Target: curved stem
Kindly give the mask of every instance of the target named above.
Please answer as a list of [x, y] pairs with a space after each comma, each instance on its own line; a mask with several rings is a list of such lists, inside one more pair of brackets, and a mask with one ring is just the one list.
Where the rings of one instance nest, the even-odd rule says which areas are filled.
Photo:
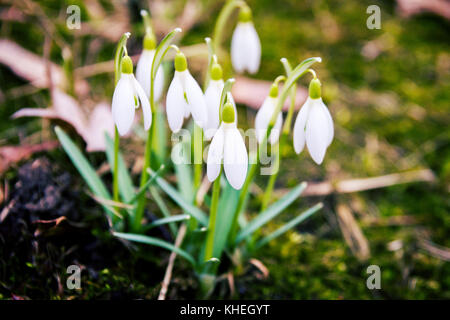
[[140, 13], [143, 19], [145, 28], [145, 32], [148, 34], [153, 34], [153, 30], [151, 22], [151, 17], [150, 19], [148, 12], [144, 9], [140, 11]]
[[[152, 127], [148, 130], [148, 135], [145, 147], [144, 159], [144, 163], [141, 175], [140, 188], [142, 188], [147, 183], [148, 177], [148, 169], [151, 163], [152, 144], [153, 138], [153, 133], [157, 129]], [[153, 124], [151, 125], [155, 126], [156, 124], [155, 117], [156, 119], [156, 108], [154, 98], [154, 82], [156, 75], [156, 71], [159, 65], [154, 64], [157, 58], [157, 54], [155, 53], [152, 63], [150, 75], [151, 79], [150, 84], [150, 95], [149, 100], [152, 114]], [[141, 224], [144, 212], [146, 201], [145, 192], [139, 198], [133, 222], [133, 230], [138, 233], [141, 228]], [[161, 55], [160, 60], [162, 60], [167, 53], [170, 48], [173, 48], [179, 51], [178, 47], [174, 45], [169, 45]], [[170, 35], [170, 34], [161, 42], [160, 47]], [[176, 29], [171, 33], [182, 31], [177, 29]]]
[[[119, 151], [120, 139], [118, 132], [117, 126], [115, 127], [114, 142], [114, 156], [113, 179], [113, 200], [119, 203], [119, 184], [118, 163], [118, 155]], [[123, 34], [119, 41], [115, 54], [114, 62], [115, 70], [115, 85], [117, 85], [121, 75], [121, 66], [123, 55], [126, 51], [126, 42], [130, 35], [128, 32]]]
[[309, 58], [300, 63], [292, 72], [290, 76], [286, 80], [278, 99], [277, 104], [269, 124], [263, 140], [258, 146], [256, 164], [252, 165], [240, 193], [237, 207], [234, 213], [231, 232], [229, 240], [230, 240], [229, 244], [233, 244], [237, 233], [237, 227], [239, 215], [240, 214], [248, 192], [249, 187], [254, 178], [258, 166], [259, 168], [260, 150], [260, 145], [265, 146], [266, 145], [271, 132], [275, 124], [276, 120], [289, 93], [290, 88], [294, 85], [299, 78], [305, 74], [310, 66], [316, 62], [321, 62], [321, 58]]
[[234, 10], [235, 9], [244, 7], [248, 5], [242, 0], [228, 0], [227, 2], [220, 12], [214, 29], [213, 38], [213, 47], [215, 52], [218, 53], [223, 39], [223, 32], [225, 28], [226, 24]]
[[216, 221], [218, 205], [219, 200], [220, 188], [220, 183], [222, 172], [222, 170], [214, 182], [212, 194], [212, 199], [210, 213], [208, 231], [206, 242], [205, 252], [205, 256], [204, 261], [208, 261], [213, 257], [214, 237], [216, 225]]

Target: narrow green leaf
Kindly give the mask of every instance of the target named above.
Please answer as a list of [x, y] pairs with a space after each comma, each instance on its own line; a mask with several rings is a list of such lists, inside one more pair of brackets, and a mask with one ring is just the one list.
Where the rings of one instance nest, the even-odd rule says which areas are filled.
[[[166, 217], [166, 218], [171, 216], [171, 214], [160, 194], [156, 186], [150, 186], [149, 190], [155, 202], [161, 211], [164, 217]], [[171, 231], [172, 235], [174, 235], [175, 236], [177, 232], [176, 227], [174, 223], [169, 223], [169, 227]]]
[[[63, 148], [80, 174], [87, 184], [93, 193], [98, 196], [105, 199], [111, 200], [111, 197], [108, 191], [94, 169], [79, 149], [64, 131], [59, 127], [55, 127], [55, 131], [58, 138]], [[114, 214], [107, 205], [102, 205], [107, 214], [112, 218]]]
[[259, 248], [263, 246], [274, 239], [280, 236], [289, 230], [293, 228], [311, 216], [318, 211], [323, 207], [323, 203], [319, 203], [305, 211], [278, 229], [262, 239], [256, 244], [256, 248]]
[[[138, 191], [127, 203], [132, 203], [137, 200], [140, 196], [142, 196], [153, 183], [156, 177], [160, 175], [162, 171], [166, 167], [162, 164], [159, 169], [155, 172], [155, 175], [144, 184]], [[149, 174], [151, 172], [147, 170]]]
[[160, 43], [156, 49], [153, 62], [152, 63], [152, 78], [155, 79], [157, 71], [164, 57], [169, 49], [176, 34], [182, 31], [180, 28], [176, 28], [168, 34], [165, 37]]
[[156, 220], [149, 224], [144, 227], [144, 230], [148, 230], [155, 227], [162, 225], [167, 224], [174, 222], [177, 222], [187, 220], [191, 218], [191, 216], [186, 214], [182, 214], [180, 215], [176, 215], [169, 217]]
[[[119, 190], [121, 197], [124, 202], [129, 203], [133, 197], [135, 193], [133, 183], [126, 166], [122, 156], [119, 151], [118, 160]], [[113, 139], [109, 135], [109, 134], [105, 132], [106, 150], [106, 154], [108, 162], [112, 171], [114, 167], [114, 143]]]
[[[156, 182], [161, 189], [175, 202], [184, 210], [189, 214], [190, 214], [196, 219], [203, 225], [206, 226], [208, 223], [208, 219], [205, 213], [201, 210], [193, 205], [189, 202], [176, 190], [168, 183], [162, 178], [156, 177]], [[154, 173], [152, 170], [152, 176]]]
[[160, 247], [176, 253], [187, 260], [193, 265], [195, 266], [195, 259], [188, 253], [182, 249], [176, 247], [172, 244], [168, 242], [161, 240], [157, 238], [147, 236], [138, 234], [127, 233], [113, 232], [114, 235], [120, 238], [136, 242], [152, 245]]
[[239, 195], [240, 191], [235, 189], [230, 186], [226, 179], [222, 180], [226, 182], [222, 189], [219, 202], [217, 218], [216, 223], [217, 226], [215, 231], [214, 240], [214, 247], [213, 256], [217, 257], [221, 257], [223, 250], [224, 250], [228, 240], [228, 236], [232, 225], [234, 213], [239, 199]]
[[151, 130], [154, 130], [153, 137], [158, 137], [153, 139], [152, 140], [152, 145], [153, 155], [156, 161], [153, 161], [152, 168], [156, 168], [160, 165], [166, 162], [167, 152], [167, 141], [166, 116], [162, 106], [157, 107], [154, 116], [153, 123]]
[[181, 153], [181, 159], [180, 163], [174, 163], [175, 173], [177, 177], [177, 181], [178, 189], [180, 193], [186, 201], [191, 202], [194, 200], [195, 195], [193, 185], [192, 169], [190, 155], [191, 146], [190, 141], [183, 141], [177, 144], [177, 148], [182, 148]]
[[258, 216], [248, 223], [238, 234], [236, 238], [236, 244], [237, 244], [249, 236], [258, 229], [268, 222], [274, 218], [293, 202], [297, 199], [306, 187], [306, 182], [303, 182], [293, 189], [287, 194], [258, 215]]

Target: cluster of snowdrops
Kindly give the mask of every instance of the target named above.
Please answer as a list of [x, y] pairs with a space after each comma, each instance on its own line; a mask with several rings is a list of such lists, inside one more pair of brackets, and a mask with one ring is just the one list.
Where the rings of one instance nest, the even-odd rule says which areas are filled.
[[[258, 148], [254, 156], [255, 160], [250, 162], [245, 142], [240, 132], [236, 106], [231, 93], [233, 79], [224, 80], [221, 64], [215, 52], [219, 50], [226, 25], [235, 11], [239, 10], [239, 19], [231, 39], [231, 60], [233, 68], [238, 73], [247, 72], [253, 74], [258, 71], [261, 58], [261, 44], [252, 20], [251, 10], [243, 0], [229, 0], [220, 12], [212, 38], [206, 38], [209, 54], [204, 91], [189, 71], [186, 57], [173, 42], [181, 29], [177, 28], [168, 34], [157, 44], [148, 12], [141, 11], [146, 31], [143, 41], [143, 49], [134, 76], [132, 61], [127, 52], [126, 45], [129, 33], [124, 34], [119, 41], [115, 57], [115, 77], [116, 85], [112, 100], [112, 112], [116, 128], [114, 140], [108, 137], [107, 154], [113, 178], [112, 195], [76, 146], [59, 127], [56, 131], [65, 150], [95, 195], [99, 198], [105, 211], [111, 219], [114, 235], [127, 240], [163, 247], [184, 258], [190, 262], [199, 278], [204, 293], [210, 293], [216, 284], [218, 267], [225, 254], [234, 265], [242, 263], [256, 250], [296, 226], [322, 208], [321, 203], [309, 208], [270, 234], [265, 236], [258, 230], [278, 215], [301, 195], [307, 183], [300, 183], [281, 198], [271, 203], [271, 195], [278, 171], [272, 172], [265, 190], [264, 200], [255, 218], [248, 220], [244, 213], [250, 194], [250, 187], [259, 167], [260, 151], [271, 149], [279, 166], [280, 161], [276, 146], [284, 141], [290, 133], [295, 105], [296, 81], [309, 72], [313, 77], [309, 86], [309, 95], [296, 117], [293, 129], [294, 150], [299, 154], [306, 145], [311, 156], [320, 165], [333, 138], [333, 124], [331, 116], [321, 97], [321, 84], [311, 66], [322, 59], [318, 57], [308, 58], [293, 68], [285, 58], [281, 59], [286, 73], [276, 77], [264, 102], [257, 113], [254, 126]], [[211, 195], [203, 191], [203, 198], [185, 196], [190, 192], [198, 193], [202, 179], [203, 161], [185, 166], [175, 167], [179, 185], [184, 185], [184, 190], [177, 190], [163, 178], [164, 164], [157, 170], [152, 166], [153, 140], [158, 138], [155, 117], [162, 109], [165, 75], [161, 65], [168, 52], [174, 50], [174, 73], [165, 98], [165, 113], [170, 130], [175, 134], [181, 130], [184, 122], [192, 115], [195, 131], [193, 145], [194, 156], [203, 159], [204, 141], [210, 141], [206, 164], [206, 177], [212, 185]], [[129, 134], [134, 123], [135, 111], [140, 107], [142, 111], [144, 128], [148, 133], [139, 188], [135, 188], [120, 152], [120, 137]], [[147, 231], [153, 227], [167, 225], [173, 236], [178, 238], [183, 227], [185, 232], [177, 245], [148, 235]], [[161, 210], [163, 217], [149, 223], [145, 218], [148, 190]], [[161, 190], [183, 210], [183, 214], [172, 215], [160, 194]], [[289, 96], [292, 102], [283, 122], [282, 107]], [[191, 166], [194, 170], [194, 180], [186, 178], [192, 174]], [[201, 208], [209, 208], [209, 216]], [[182, 222], [178, 230], [175, 224]]]

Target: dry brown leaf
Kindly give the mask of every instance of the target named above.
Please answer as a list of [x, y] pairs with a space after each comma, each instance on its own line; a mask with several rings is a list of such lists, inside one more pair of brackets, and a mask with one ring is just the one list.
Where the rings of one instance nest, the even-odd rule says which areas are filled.
[[[14, 42], [7, 39], [0, 39], [0, 63], [7, 65], [15, 73], [19, 76], [31, 82], [32, 85], [41, 88], [46, 88], [49, 86], [47, 74], [47, 67], [48, 61], [41, 57], [21, 47]], [[57, 66], [56, 64], [50, 63], [51, 77], [53, 84], [59, 87], [64, 87], [64, 74], [61, 67]], [[89, 91], [89, 87], [86, 81], [82, 80], [76, 82], [75, 87], [75, 91], [80, 95], [84, 95]]]
[[[302, 196], [323, 196], [335, 193], [350, 193], [382, 188], [394, 185], [416, 182], [435, 182], [436, 178], [432, 170], [428, 169], [420, 169], [374, 177], [351, 179], [332, 182], [333, 181], [313, 182], [308, 182], [307, 188], [305, 190], [302, 194]], [[274, 191], [274, 197], [280, 197], [289, 191], [286, 189], [278, 189]]]
[[358, 224], [355, 219], [350, 208], [342, 203], [339, 203], [337, 207], [337, 216], [339, 224], [345, 240], [350, 248], [353, 254], [361, 261], [367, 260], [370, 256], [370, 248], [367, 240]]
[[425, 12], [431, 12], [441, 16], [447, 19], [450, 19], [450, 2], [447, 0], [397, 0], [398, 8], [397, 8], [401, 15], [407, 17]]
[[11, 165], [23, 160], [25, 160], [35, 153], [39, 152], [46, 151], [56, 148], [58, 145], [58, 141], [48, 141], [40, 144], [32, 145], [8, 146], [4, 146], [0, 147], [0, 175], [8, 169]]
[[[244, 104], [254, 109], [259, 109], [269, 93], [272, 82], [263, 80], [256, 80], [241, 76], [238, 76], [235, 83], [232, 88], [232, 93], [233, 97], [237, 103]], [[302, 87], [298, 86], [297, 91], [295, 103], [295, 108], [299, 109], [307, 97], [307, 91]], [[290, 103], [290, 99], [286, 99], [283, 110], [288, 110]]]
[[114, 132], [114, 125], [110, 106], [103, 102], [97, 105], [92, 111], [88, 120], [82, 111], [80, 106], [74, 98], [55, 88], [53, 91], [53, 101], [54, 107], [45, 109], [39, 108], [25, 108], [18, 111], [12, 115], [12, 118], [27, 117], [39, 117], [55, 119], [60, 119], [72, 125], [77, 132], [85, 141], [87, 145], [86, 148], [87, 152], [102, 151], [106, 149], [104, 132], [106, 132], [112, 137]]

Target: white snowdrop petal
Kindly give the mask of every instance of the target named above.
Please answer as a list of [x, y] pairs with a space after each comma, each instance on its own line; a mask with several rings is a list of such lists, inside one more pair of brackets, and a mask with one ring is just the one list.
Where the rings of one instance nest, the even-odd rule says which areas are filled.
[[319, 104], [314, 103], [311, 107], [308, 119], [306, 125], [306, 130], [305, 134], [307, 147], [310, 154], [313, 159], [317, 164], [321, 164], [324, 158], [326, 150], [328, 146], [329, 135], [328, 128], [328, 121]]
[[246, 62], [246, 55], [247, 53], [245, 49], [246, 47], [246, 41], [245, 36], [246, 32], [244, 23], [238, 23], [233, 33], [231, 43], [231, 58], [233, 67], [235, 71], [239, 73], [243, 73], [245, 69], [246, 65], [245, 60]]
[[[137, 65], [136, 70], [136, 79], [141, 85], [145, 92], [148, 98], [150, 95], [151, 70], [153, 60], [155, 52], [155, 50], [143, 50]], [[154, 100], [157, 101], [161, 98], [164, 85], [164, 72], [161, 65], [158, 69], [155, 79], [154, 90]]]
[[188, 71], [184, 71], [187, 72], [185, 80], [186, 80], [186, 94], [190, 111], [193, 117], [193, 118], [197, 125], [203, 128], [206, 126], [207, 120], [207, 109], [203, 93], [200, 87], [196, 81]]
[[141, 55], [138, 61], [136, 69], [136, 78], [144, 90], [147, 96], [148, 97], [149, 97], [150, 87], [150, 81], [151, 81], [150, 77], [152, 58], [149, 51], [148, 50], [144, 50]]
[[273, 145], [278, 142], [279, 138], [282, 128], [282, 114], [281, 111], [277, 117], [277, 120], [274, 126], [271, 131], [270, 138], [270, 143]]
[[152, 122], [152, 116], [151, 107], [148, 99], [144, 91], [144, 90], [139, 83], [133, 76], [132, 78], [133, 83], [134, 81], [134, 86], [137, 94], [139, 98], [142, 108], [144, 120], [144, 126], [145, 130], [149, 130], [150, 127]]
[[243, 138], [234, 124], [230, 125], [234, 127], [224, 128], [225, 135], [224, 152], [224, 169], [226, 177], [228, 181], [233, 188], [238, 190], [242, 188], [243, 185], [246, 178], [248, 166], [248, 157], [246, 147]]
[[332, 118], [330, 113], [327, 107], [323, 102], [321, 98], [320, 101], [320, 106], [322, 110], [322, 111], [327, 119], [328, 129], [328, 146], [330, 145], [334, 137], [334, 126]]
[[[262, 143], [267, 131], [267, 129], [274, 111], [275, 111], [277, 99], [273, 98], [269, 96], [265, 100], [258, 112], [255, 119], [255, 127], [258, 143]], [[282, 114], [280, 113], [277, 118], [275, 125], [272, 129], [269, 139], [269, 141], [272, 145], [278, 141], [281, 130], [282, 122]]]
[[188, 107], [185, 99], [183, 89], [179, 77], [176, 73], [169, 87], [167, 95], [166, 104], [166, 109], [169, 126], [172, 131], [176, 133], [181, 129], [183, 122], [185, 111]]
[[259, 68], [261, 57], [261, 45], [260, 40], [256, 31], [254, 27], [253, 23], [248, 23], [246, 30], [246, 40], [248, 48], [248, 53], [246, 66], [249, 73], [253, 74], [257, 72]]
[[122, 136], [128, 133], [132, 125], [134, 119], [135, 111], [134, 91], [132, 81], [130, 75], [122, 74], [122, 75], [116, 86], [113, 96], [112, 103], [112, 108], [113, 118], [118, 130], [119, 134]]
[[311, 99], [308, 97], [306, 101], [299, 111], [295, 121], [293, 132], [293, 136], [294, 150], [298, 154], [304, 149], [305, 141], [305, 132], [306, 124], [309, 114], [311, 103]]
[[269, 97], [267, 97], [258, 111], [256, 116], [255, 119], [255, 127], [258, 143], [262, 143], [263, 138], [264, 139], [270, 119], [271, 115], [271, 110], [272, 108], [270, 107], [271, 101]]
[[211, 80], [209, 85], [206, 91], [204, 96], [207, 109], [207, 124], [205, 128], [205, 137], [210, 140], [215, 131], [219, 126], [219, 117], [220, 99], [224, 84], [223, 85], [223, 80], [217, 81]]
[[222, 125], [215, 134], [209, 147], [208, 155], [207, 160], [207, 174], [208, 180], [212, 182], [216, 179], [220, 172], [224, 149], [224, 130]]

